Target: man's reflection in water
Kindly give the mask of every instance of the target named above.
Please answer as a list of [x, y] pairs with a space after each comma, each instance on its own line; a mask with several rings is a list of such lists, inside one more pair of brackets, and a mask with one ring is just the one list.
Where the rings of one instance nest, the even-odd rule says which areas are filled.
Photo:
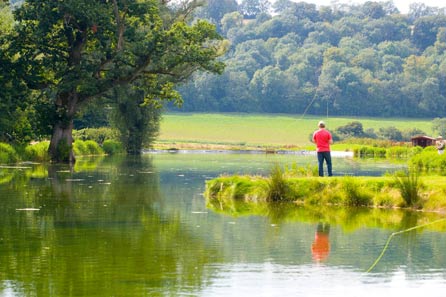
[[325, 261], [329, 255], [330, 249], [329, 237], [330, 225], [327, 223], [319, 223], [317, 227], [314, 240], [311, 247], [313, 260], [318, 262]]

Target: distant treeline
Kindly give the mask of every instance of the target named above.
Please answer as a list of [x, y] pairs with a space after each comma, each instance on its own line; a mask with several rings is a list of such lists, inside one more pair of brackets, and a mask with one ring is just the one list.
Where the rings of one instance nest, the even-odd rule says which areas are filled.
[[423, 4], [412, 4], [408, 14], [401, 14], [392, 2], [367, 2], [361, 5], [334, 4], [330, 6], [317, 7], [313, 4], [283, 0], [276, 1], [272, 6], [265, 0], [245, 0], [238, 3], [234, 0], [209, 0], [207, 5], [196, 16], [207, 18], [216, 24], [222, 35], [230, 41], [231, 47], [222, 60], [227, 66], [222, 76], [205, 73], [198, 74], [188, 83], [178, 88], [184, 99], [183, 111], [244, 112], [297, 113], [361, 116], [433, 117], [442, 117], [446, 112], [446, 9], [429, 7]]

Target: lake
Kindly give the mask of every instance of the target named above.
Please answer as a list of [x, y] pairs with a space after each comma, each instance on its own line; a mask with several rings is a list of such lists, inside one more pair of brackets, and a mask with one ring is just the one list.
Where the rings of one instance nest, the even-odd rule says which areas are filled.
[[[307, 166], [316, 166], [315, 156], [286, 154], [180, 153], [152, 153], [133, 158], [122, 157], [80, 158], [74, 167], [27, 164], [0, 166], [0, 296], [376, 296], [380, 294], [412, 296], [444, 296], [446, 285], [446, 225], [444, 221], [394, 236], [373, 269], [366, 273], [382, 252], [390, 235], [394, 232], [443, 219], [442, 214], [376, 209], [337, 209], [333, 207], [305, 208], [293, 204], [258, 207], [237, 205], [229, 212], [222, 212], [208, 205], [203, 195], [206, 180], [225, 174], [267, 174], [273, 164]], [[359, 161], [344, 157], [335, 157], [333, 161], [334, 175], [379, 175], [401, 169], [404, 165], [375, 160]]]

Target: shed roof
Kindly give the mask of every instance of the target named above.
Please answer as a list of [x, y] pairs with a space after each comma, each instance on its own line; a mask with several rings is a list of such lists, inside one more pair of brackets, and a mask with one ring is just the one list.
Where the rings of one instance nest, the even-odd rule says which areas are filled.
[[435, 140], [437, 139], [429, 136], [421, 135], [417, 135], [419, 136], [415, 136], [411, 138], [411, 140], [422, 139]]

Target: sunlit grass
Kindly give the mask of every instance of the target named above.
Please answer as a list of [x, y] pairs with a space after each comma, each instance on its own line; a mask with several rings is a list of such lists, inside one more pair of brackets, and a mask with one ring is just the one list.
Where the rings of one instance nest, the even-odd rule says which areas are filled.
[[[210, 143], [217, 144], [226, 144], [242, 146], [284, 146], [303, 149], [314, 147], [310, 140], [310, 136], [317, 127], [317, 122], [322, 119], [326, 122], [327, 128], [331, 130], [354, 121], [362, 122], [364, 130], [373, 128], [376, 132], [380, 128], [393, 126], [400, 130], [411, 129], [415, 127], [424, 131], [428, 134], [431, 133], [432, 119], [410, 119], [361, 118], [333, 117], [327, 118], [323, 117], [294, 115], [250, 114], [242, 114], [238, 113], [232, 114], [188, 113], [169, 113], [164, 115], [160, 127], [160, 134], [158, 140], [161, 143], [190, 142], [198, 144]], [[354, 145], [343, 145], [338, 147], [334, 145], [334, 149], [343, 151], [351, 149]]]
[[[420, 209], [427, 211], [443, 211], [446, 207], [446, 177], [417, 176], [415, 181], [412, 175], [408, 176], [408, 181], [400, 176], [364, 177], [357, 177], [345, 176], [327, 178], [313, 177], [284, 177], [282, 172], [275, 169], [269, 177], [229, 176], [220, 177], [206, 182], [206, 191], [205, 196], [210, 204], [217, 197], [220, 203], [231, 200], [264, 202], [273, 201], [282, 201], [295, 202], [309, 206], [314, 205], [336, 205], [346, 207], [355, 207], [364, 206], [382, 208], [395, 208], [406, 207]], [[272, 192], [275, 198], [271, 199]]]

